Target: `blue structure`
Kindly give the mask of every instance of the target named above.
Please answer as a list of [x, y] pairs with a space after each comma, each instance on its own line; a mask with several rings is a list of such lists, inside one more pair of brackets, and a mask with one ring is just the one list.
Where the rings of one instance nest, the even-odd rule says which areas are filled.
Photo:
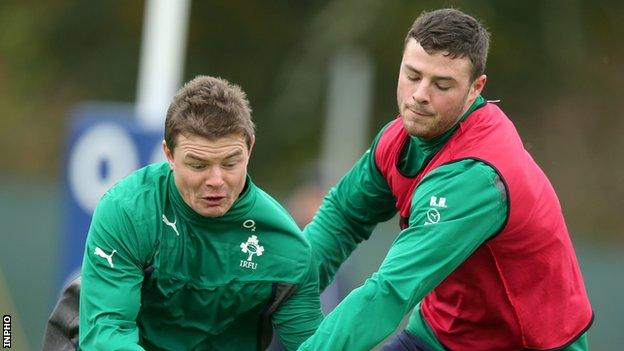
[[151, 163], [165, 160], [162, 148], [163, 130], [147, 128], [139, 123], [135, 115], [134, 105], [128, 104], [100, 103], [81, 104], [71, 112], [71, 121], [65, 154], [63, 187], [65, 208], [60, 252], [61, 256], [59, 288], [69, 279], [78, 273], [81, 264], [85, 242], [93, 211], [102, 195], [119, 180], [139, 168]]

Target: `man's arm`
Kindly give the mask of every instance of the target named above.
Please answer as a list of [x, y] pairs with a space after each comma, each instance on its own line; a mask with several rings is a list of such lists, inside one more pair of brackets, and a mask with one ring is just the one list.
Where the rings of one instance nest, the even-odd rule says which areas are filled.
[[[465, 160], [438, 168], [424, 179], [413, 195], [409, 227], [401, 232], [392, 246], [378, 271], [359, 288], [351, 292], [322, 323], [316, 333], [301, 346], [301, 350], [370, 350], [396, 329], [404, 315], [465, 260], [486, 240], [501, 229], [507, 214], [506, 196], [497, 182], [499, 178], [493, 170], [479, 161]], [[434, 206], [432, 199], [435, 195], [436, 199]]]
[[140, 291], [143, 279], [142, 264], [139, 258], [135, 233], [130, 223], [130, 219], [117, 202], [106, 194], [95, 211], [87, 238], [81, 273], [82, 277], [79, 318], [79, 345], [81, 350], [144, 350], [139, 345], [139, 335], [136, 320], [140, 305]]
[[278, 309], [272, 316], [273, 323], [280, 338], [286, 350], [296, 350], [300, 344], [313, 334], [316, 330], [321, 322], [323, 317], [320, 306], [320, 301], [318, 289], [318, 278], [315, 269], [310, 261], [305, 277], [302, 282], [296, 287], [294, 292]]
[[313, 220], [304, 230], [304, 234], [311, 244], [318, 268], [320, 292], [324, 290], [331, 282], [338, 269], [360, 242], [369, 238], [377, 223], [388, 220], [396, 213], [395, 200], [385, 180], [377, 168], [374, 159], [374, 150], [381, 133], [381, 131], [374, 141], [371, 147], [327, 195]]

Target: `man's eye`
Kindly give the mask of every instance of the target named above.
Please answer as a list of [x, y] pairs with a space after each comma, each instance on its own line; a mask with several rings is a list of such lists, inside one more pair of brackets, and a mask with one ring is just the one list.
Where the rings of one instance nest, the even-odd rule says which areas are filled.
[[450, 88], [451, 87], [447, 86], [436, 85], [436, 86], [439, 90], [446, 91], [450, 89]]
[[206, 166], [202, 164], [191, 164], [190, 167], [196, 170], [200, 170], [204, 168]]
[[237, 165], [236, 164], [235, 162], [234, 162], [230, 162], [232, 163], [226, 163], [222, 165], [226, 168], [232, 168]]
[[408, 80], [412, 81], [416, 81], [420, 80], [420, 77], [416, 76], [412, 76], [408, 75], [407, 78]]

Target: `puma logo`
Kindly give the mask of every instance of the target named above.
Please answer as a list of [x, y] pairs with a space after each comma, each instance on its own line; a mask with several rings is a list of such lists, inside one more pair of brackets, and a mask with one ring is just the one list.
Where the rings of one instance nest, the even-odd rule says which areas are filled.
[[162, 221], [167, 225], [171, 227], [175, 232], [178, 237], [179, 235], [179, 233], [176, 226], [177, 219], [172, 222], [169, 221], [167, 217], [163, 214], [162, 217]]
[[97, 247], [96, 246], [94, 253], [94, 254], [103, 258], [106, 259], [110, 266], [110, 267], [114, 267], [112, 260], [112, 257], [116, 251], [114, 249], [110, 255], [107, 255], [101, 248]]

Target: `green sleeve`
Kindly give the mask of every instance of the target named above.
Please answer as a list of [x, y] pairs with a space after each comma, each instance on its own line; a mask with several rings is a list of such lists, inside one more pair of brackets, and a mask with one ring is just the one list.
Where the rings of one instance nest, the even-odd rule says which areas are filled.
[[328, 193], [313, 220], [304, 230], [304, 234], [311, 244], [317, 265], [319, 277], [319, 287], [322, 292], [331, 282], [338, 269], [360, 242], [369, 238], [377, 223], [390, 219], [396, 212], [394, 198], [385, 180], [377, 168], [374, 158], [374, 150], [381, 133], [381, 131], [371, 146], [347, 174]]
[[412, 208], [408, 227], [399, 234], [377, 272], [360, 287], [352, 291], [321, 324], [316, 333], [301, 346], [300, 350], [369, 350], [382, 341], [397, 328], [403, 316], [457, 267], [488, 238], [499, 231], [505, 221], [507, 210], [506, 198], [497, 175], [489, 166], [474, 160], [465, 160], [440, 167], [425, 177], [412, 196]]
[[563, 351], [587, 351], [589, 350], [587, 336], [588, 332], [587, 331], [584, 333], [571, 344], [560, 350]]
[[[139, 345], [139, 332], [135, 321], [140, 307], [140, 295], [143, 278], [142, 266], [136, 234], [130, 223], [131, 218], [116, 200], [107, 194], [103, 198], [95, 211], [87, 238], [81, 273], [82, 279], [79, 316], [79, 344], [81, 350], [144, 350]], [[96, 254], [96, 251], [110, 257], [110, 263], [106, 258]]]
[[320, 306], [320, 300], [318, 290], [318, 278], [316, 272], [309, 263], [305, 278], [296, 288], [295, 292], [283, 303], [273, 315], [273, 323], [280, 338], [286, 350], [296, 350], [300, 344], [313, 334], [321, 322], [323, 317]]

